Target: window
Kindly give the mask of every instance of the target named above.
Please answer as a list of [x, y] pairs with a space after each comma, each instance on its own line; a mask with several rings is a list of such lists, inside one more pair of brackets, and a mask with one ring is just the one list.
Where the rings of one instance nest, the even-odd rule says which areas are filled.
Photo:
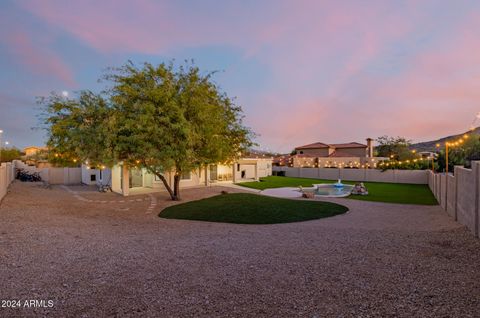
[[190, 180], [191, 178], [191, 172], [182, 172], [181, 179], [182, 180]]
[[95, 174], [91, 174], [90, 177], [91, 180], [89, 181], [93, 182], [96, 181], [96, 175]]
[[101, 169], [99, 172], [99, 180], [102, 181], [103, 179], [103, 172]]
[[240, 164], [236, 164], [237, 166], [237, 172], [240, 172]]
[[303, 154], [303, 151], [300, 151], [300, 154]]

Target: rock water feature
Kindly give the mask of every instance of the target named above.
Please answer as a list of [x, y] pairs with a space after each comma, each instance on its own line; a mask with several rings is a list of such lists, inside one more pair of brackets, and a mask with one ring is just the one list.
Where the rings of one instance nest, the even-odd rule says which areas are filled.
[[357, 195], [368, 195], [368, 191], [363, 183], [358, 183], [354, 185], [344, 184], [342, 182], [339, 178], [336, 183], [330, 184], [315, 184], [310, 188], [305, 188], [299, 185], [298, 189], [292, 188], [282, 188], [268, 191], [271, 192], [276, 192], [283, 191], [280, 189], [285, 189], [286, 192], [291, 191], [298, 193], [299, 191], [298, 197], [312, 199], [316, 197], [346, 197], [352, 194]]
[[366, 187], [362, 181], [361, 183], [357, 183], [353, 188], [351, 193], [355, 195], [368, 195], [368, 191]]

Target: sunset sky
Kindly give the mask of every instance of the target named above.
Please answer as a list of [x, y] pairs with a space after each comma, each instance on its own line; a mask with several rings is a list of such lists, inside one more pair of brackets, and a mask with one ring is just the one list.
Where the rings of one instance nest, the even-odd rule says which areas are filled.
[[0, 0], [0, 129], [5, 130], [4, 139], [18, 147], [43, 144], [43, 132], [30, 129], [37, 125], [35, 96], [47, 95], [52, 91], [68, 91], [72, 97], [75, 91], [83, 89], [99, 90], [104, 86], [96, 81], [108, 66], [119, 66], [127, 61], [158, 63], [162, 61], [192, 59], [204, 70], [222, 70], [214, 79], [230, 96], [236, 96], [246, 115], [245, 123], [261, 136], [256, 141], [264, 148], [285, 153], [296, 146], [318, 141], [336, 143], [352, 141], [364, 142], [365, 138], [383, 135], [405, 136], [416, 141], [423, 141], [467, 130], [480, 107], [480, 1], [298, 1], [225, 1], [117, 1], [88, 0], [76, 1], [10, 1]]

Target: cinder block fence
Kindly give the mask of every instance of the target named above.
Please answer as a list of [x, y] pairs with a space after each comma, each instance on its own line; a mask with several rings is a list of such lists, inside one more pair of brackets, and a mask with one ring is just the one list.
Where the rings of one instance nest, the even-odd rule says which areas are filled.
[[458, 165], [454, 169], [454, 174], [435, 174], [430, 172], [428, 178], [428, 184], [431, 190], [437, 199], [442, 208], [456, 221], [466, 226], [475, 236], [480, 237], [480, 209], [479, 205], [480, 195], [480, 161], [472, 162], [472, 169], [468, 169]]
[[7, 190], [9, 186], [14, 179], [15, 177], [14, 169], [14, 164], [10, 163], [2, 163], [0, 166], [0, 201], [3, 199], [7, 192]]
[[352, 181], [375, 182], [399, 183], [418, 184], [428, 184], [428, 172], [425, 170], [386, 170], [384, 171], [376, 169], [349, 169], [327, 168], [311, 168], [275, 166], [272, 170], [275, 172], [284, 172], [286, 177], [295, 177], [321, 179], [331, 180], [335, 180], [339, 179]]

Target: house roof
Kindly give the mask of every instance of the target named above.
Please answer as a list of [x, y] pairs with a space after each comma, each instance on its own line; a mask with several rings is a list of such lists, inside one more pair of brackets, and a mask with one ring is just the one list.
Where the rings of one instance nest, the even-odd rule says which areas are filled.
[[314, 143], [298, 147], [294, 148], [297, 149], [312, 149], [325, 148], [329, 148], [329, 145], [321, 142], [318, 142]]
[[318, 149], [323, 148], [321, 149], [328, 148], [342, 149], [349, 148], [367, 148], [367, 145], [362, 144], [357, 142], [344, 143], [332, 144], [328, 144], [320, 142], [315, 142], [317, 143], [314, 143], [294, 148], [297, 149]]
[[346, 148], [365, 148], [368, 146], [357, 142], [351, 142], [349, 143], [331, 144], [329, 145], [332, 147], [337, 149]]

